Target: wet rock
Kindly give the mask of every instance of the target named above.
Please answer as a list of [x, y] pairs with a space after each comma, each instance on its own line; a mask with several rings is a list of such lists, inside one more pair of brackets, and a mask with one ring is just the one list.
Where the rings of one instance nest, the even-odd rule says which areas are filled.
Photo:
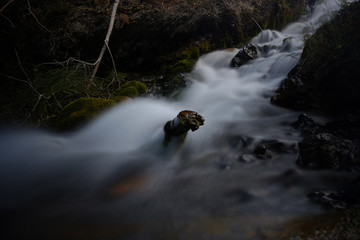
[[266, 152], [267, 149], [265, 145], [261, 145], [257, 146], [254, 150], [254, 153], [259, 156], [264, 156]]
[[321, 133], [305, 137], [298, 145], [299, 145], [300, 154], [297, 163], [300, 167], [315, 169], [349, 169], [354, 166], [359, 165], [360, 161], [359, 156], [358, 146], [352, 141], [334, 136], [333, 134], [324, 132], [325, 133]]
[[266, 153], [262, 154], [262, 155], [267, 154], [265, 155], [271, 155], [275, 153], [294, 153], [298, 152], [297, 143], [298, 142], [291, 141], [271, 140], [262, 140], [259, 145], [255, 148], [254, 152], [259, 155], [261, 155], [261, 153], [262, 150], [263, 152], [265, 147], [265, 152]]
[[293, 141], [286, 142], [275, 140], [270, 140], [264, 145], [266, 146], [268, 150], [278, 153], [294, 153], [298, 152], [298, 148], [296, 142], [291, 142]]
[[336, 192], [326, 191], [315, 191], [311, 193], [308, 196], [311, 200], [322, 205], [323, 207], [333, 209], [346, 209], [348, 206], [346, 202], [345, 201], [345, 196], [343, 192], [341, 191]]
[[360, 61], [360, 48], [354, 46], [359, 46], [360, 35], [358, 29], [358, 23], [360, 20], [360, 2], [354, 2], [346, 7], [342, 8], [338, 14], [329, 22], [322, 25], [306, 42], [299, 64], [291, 71], [273, 96], [271, 102], [278, 105], [298, 110], [301, 109], [316, 109], [333, 114], [336, 113], [352, 113], [360, 110], [360, 87], [358, 79], [360, 79], [360, 71], [359, 67]]
[[315, 132], [321, 129], [321, 125], [317, 123], [310, 117], [304, 113], [300, 114], [297, 121], [291, 125], [294, 127], [302, 132], [302, 134], [310, 134]]
[[166, 144], [170, 141], [172, 137], [181, 137], [185, 138], [187, 133], [189, 130], [194, 131], [196, 131], [200, 126], [204, 125], [204, 121], [205, 121], [204, 117], [197, 113], [198, 112], [188, 110], [184, 110], [179, 113], [176, 118], [175, 118], [171, 121], [169, 121], [165, 124], [164, 128], [165, 134], [165, 138], [164, 143]]
[[252, 45], [253, 44], [248, 44], [239, 50], [239, 51], [231, 61], [230, 67], [239, 67], [251, 60], [257, 58], [257, 50], [256, 46]]
[[280, 106], [297, 110], [302, 110], [306, 109], [313, 108], [312, 104], [317, 101], [313, 100], [307, 93], [309, 91], [304, 85], [303, 81], [304, 77], [298, 74], [299, 70], [299, 66], [297, 66], [292, 70], [290, 71], [287, 78], [283, 80], [280, 86], [276, 90], [274, 94], [271, 98], [271, 103]]

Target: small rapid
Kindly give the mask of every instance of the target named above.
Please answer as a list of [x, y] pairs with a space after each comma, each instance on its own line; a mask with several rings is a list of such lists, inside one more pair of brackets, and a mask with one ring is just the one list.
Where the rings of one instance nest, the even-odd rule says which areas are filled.
[[[185, 76], [191, 85], [180, 91], [175, 99], [161, 99], [139, 98], [114, 107], [78, 131], [67, 134], [57, 134], [39, 130], [24, 129], [11, 132], [3, 131], [0, 135], [0, 208], [7, 230], [0, 234], [6, 239], [59, 239], [266, 239], [276, 239], [283, 230], [282, 226], [293, 218], [323, 213], [323, 209], [307, 200], [306, 194], [315, 189], [330, 185], [335, 186], [341, 174], [327, 171], [321, 173], [299, 170], [295, 163], [297, 156], [297, 143], [300, 139], [299, 133], [291, 127], [300, 113], [270, 105], [270, 97], [291, 69], [298, 63], [303, 49], [305, 36], [314, 32], [340, 5], [336, 0], [328, 0], [319, 2], [296, 22], [289, 25], [282, 31], [265, 30], [250, 41], [258, 48], [259, 57], [238, 68], [229, 68], [231, 60], [239, 49], [217, 51], [201, 56], [192, 72]], [[188, 134], [183, 146], [163, 146], [163, 125], [185, 109], [194, 110], [206, 118], [205, 125], [195, 132]], [[254, 157], [253, 151], [259, 144], [270, 143], [287, 149], [280, 153], [274, 151], [263, 159]]]

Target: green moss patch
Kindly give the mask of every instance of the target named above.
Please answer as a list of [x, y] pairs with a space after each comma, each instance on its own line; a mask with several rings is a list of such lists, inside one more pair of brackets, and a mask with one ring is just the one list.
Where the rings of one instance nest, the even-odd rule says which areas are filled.
[[114, 100], [118, 101], [124, 97], [127, 97], [134, 98], [138, 96], [146, 94], [147, 90], [147, 88], [145, 84], [141, 82], [137, 81], [129, 81], [125, 83], [119, 88], [113, 92], [111, 98]]
[[115, 100], [110, 100], [98, 98], [80, 98], [73, 101], [64, 107], [59, 116], [57, 120], [57, 128], [61, 130], [66, 130], [78, 127], [96, 116], [102, 111], [116, 104]]
[[168, 64], [163, 66], [162, 69], [165, 72], [169, 74], [173, 74], [184, 73], [192, 71], [195, 64], [198, 59], [201, 55], [209, 52], [213, 49], [210, 43], [210, 42], [204, 40], [204, 41], [195, 42], [194, 44], [189, 46], [181, 51], [177, 56], [176, 59], [173, 64]]

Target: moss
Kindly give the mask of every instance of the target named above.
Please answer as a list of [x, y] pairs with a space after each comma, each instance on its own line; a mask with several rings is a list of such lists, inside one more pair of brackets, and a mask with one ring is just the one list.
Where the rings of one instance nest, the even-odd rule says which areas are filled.
[[209, 52], [213, 49], [211, 44], [208, 41], [204, 40], [202, 41], [196, 42], [192, 45], [189, 46], [181, 51], [176, 58], [178, 60], [175, 60], [173, 64], [167, 64], [162, 67], [162, 70], [167, 73], [171, 74], [175, 74], [188, 72], [192, 71], [195, 64], [198, 59], [201, 55]]
[[189, 59], [196, 59], [200, 57], [200, 55], [209, 52], [211, 49], [211, 44], [207, 41], [201, 41], [193, 45], [188, 47], [181, 52], [181, 54], [182, 58]]
[[124, 97], [134, 98], [140, 95], [142, 95], [146, 93], [147, 92], [147, 88], [145, 84], [141, 82], [137, 81], [130, 81], [123, 84], [123, 85], [112, 93], [111, 99], [118, 101], [121, 101], [123, 98]]
[[165, 67], [167, 72], [175, 73], [188, 72], [192, 71], [193, 67], [195, 63], [195, 60], [191, 59], [184, 59], [180, 60], [173, 65]]
[[121, 86], [122, 88], [135, 87], [140, 95], [142, 95], [146, 93], [147, 92], [147, 88], [145, 84], [139, 81], [129, 81], [125, 83]]
[[80, 98], [73, 101], [66, 105], [57, 118], [56, 127], [61, 130], [66, 130], [74, 128], [79, 126], [87, 122], [96, 116], [102, 111], [116, 104], [115, 100], [110, 100], [98, 98]]
[[139, 93], [136, 87], [132, 86], [128, 86], [130, 87], [122, 88], [122, 87], [114, 91], [113, 95], [112, 93], [112, 99], [114, 99], [113, 97], [117, 97], [124, 96], [132, 98], [139, 96]]

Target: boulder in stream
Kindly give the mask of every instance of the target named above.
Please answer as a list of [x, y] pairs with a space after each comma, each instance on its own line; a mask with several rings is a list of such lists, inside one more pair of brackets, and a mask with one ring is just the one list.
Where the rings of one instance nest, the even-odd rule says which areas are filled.
[[233, 67], [239, 67], [251, 60], [257, 58], [257, 47], [252, 44], [248, 44], [239, 50], [239, 52], [232, 58], [230, 66]]

